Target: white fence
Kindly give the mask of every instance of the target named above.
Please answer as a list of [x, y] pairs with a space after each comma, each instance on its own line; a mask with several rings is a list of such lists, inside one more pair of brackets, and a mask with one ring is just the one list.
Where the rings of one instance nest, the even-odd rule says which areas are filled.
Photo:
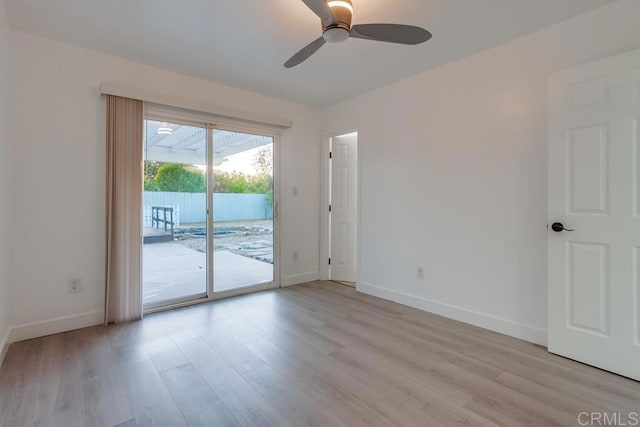
[[[144, 192], [144, 226], [151, 227], [151, 209], [154, 206], [174, 208], [174, 226], [191, 223], [206, 223], [206, 193], [148, 192]], [[214, 221], [264, 220], [273, 218], [273, 209], [265, 194], [214, 193]]]

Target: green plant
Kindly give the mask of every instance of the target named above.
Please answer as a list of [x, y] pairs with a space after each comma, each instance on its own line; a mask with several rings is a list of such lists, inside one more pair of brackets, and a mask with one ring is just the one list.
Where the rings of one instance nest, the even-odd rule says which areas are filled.
[[144, 180], [144, 191], [160, 191], [160, 190], [157, 183], [154, 179], [152, 179], [145, 177]]
[[248, 193], [247, 178], [244, 174], [235, 172], [231, 173], [227, 172], [214, 171], [214, 193]]
[[259, 187], [260, 193], [264, 194], [267, 201], [271, 206], [273, 203], [273, 160], [274, 156], [273, 151], [273, 145], [271, 144], [262, 148], [256, 155], [254, 159], [253, 164], [258, 173], [254, 178], [255, 180], [255, 184]]
[[159, 190], [167, 192], [178, 192], [195, 193], [206, 192], [206, 181], [205, 176], [202, 172], [187, 169], [184, 164], [172, 163], [166, 163], [159, 167], [155, 177], [155, 181]]
[[145, 160], [144, 163], [144, 175], [145, 179], [154, 180], [155, 180], [156, 175], [159, 168], [163, 163], [155, 161], [151, 161]]

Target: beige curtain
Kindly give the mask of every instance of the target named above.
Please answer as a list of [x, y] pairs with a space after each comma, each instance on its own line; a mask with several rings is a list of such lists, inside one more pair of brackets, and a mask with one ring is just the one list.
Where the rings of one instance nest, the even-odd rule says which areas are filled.
[[105, 324], [113, 322], [119, 323], [140, 319], [142, 315], [141, 254], [142, 238], [142, 193], [143, 117], [143, 101], [107, 95], [107, 159], [106, 182], [106, 273]]

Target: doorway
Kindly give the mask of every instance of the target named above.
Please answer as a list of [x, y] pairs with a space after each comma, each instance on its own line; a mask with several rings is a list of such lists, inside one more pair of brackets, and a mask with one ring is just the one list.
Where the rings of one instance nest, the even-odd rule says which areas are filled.
[[357, 266], [356, 255], [357, 251], [358, 207], [358, 132], [352, 132], [334, 136], [329, 138], [328, 194], [329, 198], [329, 216], [328, 220], [329, 236], [328, 248], [329, 254], [328, 269], [329, 279], [340, 284], [355, 287], [357, 279]]
[[228, 128], [201, 122], [149, 112], [144, 123], [144, 157], [143, 219], [144, 223], [142, 280], [144, 308], [146, 312], [278, 287], [277, 219], [276, 212], [277, 200], [276, 169], [277, 135], [240, 128]]

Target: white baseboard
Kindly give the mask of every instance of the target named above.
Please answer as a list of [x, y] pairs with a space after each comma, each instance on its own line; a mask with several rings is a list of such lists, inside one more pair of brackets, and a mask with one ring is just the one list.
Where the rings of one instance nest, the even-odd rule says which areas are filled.
[[10, 344], [9, 340], [9, 336], [10, 330], [7, 330], [3, 337], [0, 340], [0, 366], [1, 368], [5, 358]]
[[294, 275], [284, 277], [281, 283], [281, 287], [286, 287], [308, 282], [318, 280], [320, 279], [320, 271], [312, 272]]
[[490, 315], [469, 310], [424, 298], [403, 293], [361, 282], [357, 282], [357, 290], [366, 294], [393, 301], [405, 305], [466, 323], [534, 343], [545, 346], [547, 345], [547, 331], [522, 324], [509, 320]]
[[16, 342], [45, 336], [103, 324], [104, 318], [104, 314], [101, 310], [69, 316], [63, 317], [33, 323], [20, 325], [12, 327], [8, 334], [8, 343], [12, 343]]

